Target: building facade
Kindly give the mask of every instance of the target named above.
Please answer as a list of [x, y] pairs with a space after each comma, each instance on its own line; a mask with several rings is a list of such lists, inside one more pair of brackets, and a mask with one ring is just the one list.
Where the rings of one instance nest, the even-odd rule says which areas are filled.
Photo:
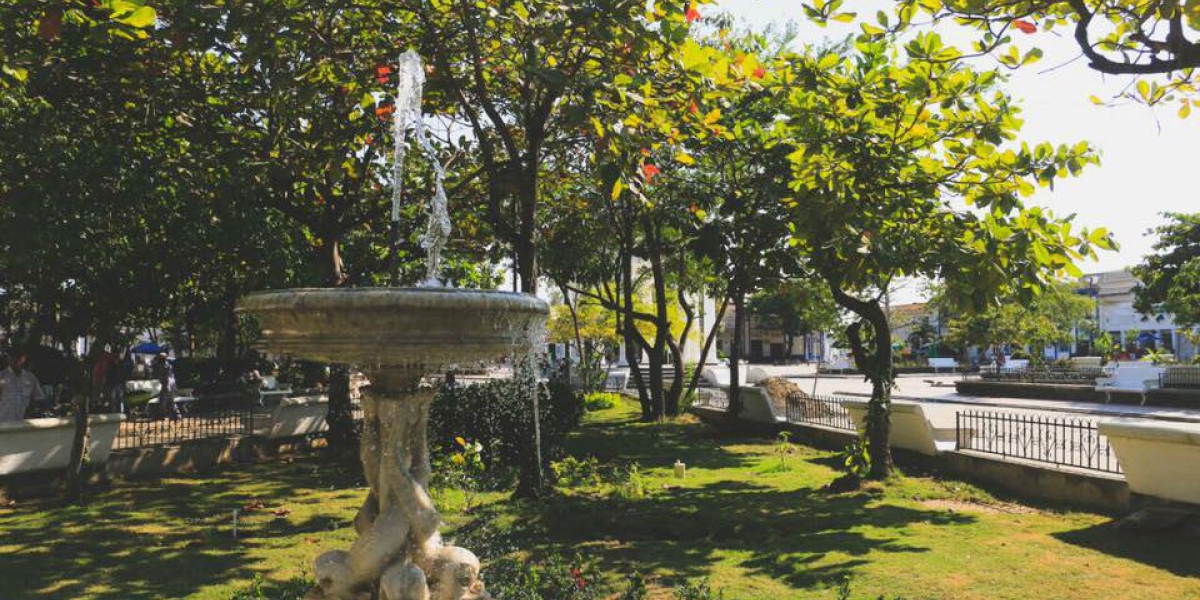
[[[1190, 360], [1196, 355], [1197, 349], [1187, 336], [1189, 332], [1176, 326], [1171, 315], [1144, 316], [1133, 308], [1135, 290], [1140, 281], [1128, 270], [1119, 270], [1086, 275], [1081, 280], [1081, 291], [1095, 299], [1098, 330], [1107, 333], [1114, 340], [1120, 340], [1126, 351], [1130, 355], [1152, 349], [1174, 354], [1182, 360]], [[1082, 352], [1088, 350], [1085, 340], [1077, 350]]]

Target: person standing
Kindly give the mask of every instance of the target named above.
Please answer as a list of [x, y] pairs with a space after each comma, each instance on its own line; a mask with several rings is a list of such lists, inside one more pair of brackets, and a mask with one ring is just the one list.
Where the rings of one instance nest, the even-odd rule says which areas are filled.
[[9, 367], [0, 372], [0, 422], [22, 420], [30, 404], [35, 401], [41, 402], [44, 398], [40, 383], [35, 375], [25, 368], [29, 358], [25, 351], [18, 351], [14, 356]]
[[180, 412], [175, 403], [175, 396], [177, 391], [174, 371], [165, 353], [159, 353], [154, 360], [153, 369], [154, 376], [160, 384], [159, 403], [164, 415], [173, 421], [180, 419]]

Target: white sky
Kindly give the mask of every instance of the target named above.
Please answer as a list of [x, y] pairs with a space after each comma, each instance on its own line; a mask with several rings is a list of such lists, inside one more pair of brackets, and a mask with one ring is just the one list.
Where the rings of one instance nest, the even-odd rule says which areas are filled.
[[[1005, 89], [1023, 102], [1025, 124], [1021, 138], [1030, 142], [1074, 143], [1085, 139], [1101, 152], [1101, 164], [1084, 170], [1080, 177], [1059, 182], [1054, 190], [1042, 189], [1029, 201], [1050, 208], [1060, 215], [1077, 214], [1076, 223], [1089, 227], [1107, 227], [1122, 246], [1119, 252], [1102, 253], [1098, 262], [1080, 265], [1084, 271], [1114, 270], [1135, 264], [1150, 251], [1155, 238], [1145, 233], [1162, 222], [1161, 212], [1200, 212], [1200, 202], [1192, 182], [1190, 168], [1200, 168], [1190, 153], [1200, 141], [1200, 112], [1185, 120], [1177, 118], [1178, 104], [1153, 109], [1137, 103], [1111, 107], [1093, 105], [1090, 95], [1108, 99], [1128, 85], [1130, 79], [1105, 76], [1089, 69], [1081, 59], [1059, 67], [1080, 55], [1078, 49], [1064, 32], [1014, 34], [1019, 44], [1040, 46], [1046, 53], [1041, 61], [1012, 73]], [[706, 11], [726, 10], [754, 28], [794, 20], [799, 26], [799, 43], [817, 42], [826, 37], [837, 39], [859, 31], [858, 25], [831, 24], [825, 30], [805, 21], [799, 0], [718, 0], [717, 5], [702, 7]], [[891, 11], [893, 3], [879, 0], [846, 0], [841, 10], [872, 16], [879, 9]], [[966, 50], [970, 49], [960, 32], [938, 29], [944, 39]], [[998, 64], [991, 57], [979, 66]], [[1054, 72], [1042, 72], [1055, 66]]]

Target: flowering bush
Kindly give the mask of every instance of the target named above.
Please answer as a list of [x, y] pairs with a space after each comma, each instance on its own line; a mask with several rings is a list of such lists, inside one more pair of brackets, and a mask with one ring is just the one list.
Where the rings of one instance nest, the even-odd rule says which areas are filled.
[[486, 473], [486, 466], [482, 458], [483, 445], [478, 442], [469, 442], [459, 435], [455, 440], [458, 450], [444, 459], [438, 461], [435, 484], [440, 487], [446, 487], [460, 490], [464, 497], [463, 512], [473, 512], [478, 494], [485, 486], [483, 478]]
[[[430, 417], [430, 443], [437, 452], [449, 457], [462, 450], [455, 438], [460, 437], [481, 443], [486, 450], [481, 453], [482, 462], [488, 467], [490, 482], [497, 485], [508, 483], [502, 479], [517, 470], [519, 490], [528, 491], [538, 483], [533, 406], [529, 393], [518, 383], [511, 381], [495, 381], [443, 389], [433, 404]], [[538, 385], [542, 472], [549, 475], [551, 461], [560, 458], [565, 454], [563, 444], [568, 433], [580, 424], [583, 414], [583, 399], [568, 386], [552, 382], [548, 385]]]

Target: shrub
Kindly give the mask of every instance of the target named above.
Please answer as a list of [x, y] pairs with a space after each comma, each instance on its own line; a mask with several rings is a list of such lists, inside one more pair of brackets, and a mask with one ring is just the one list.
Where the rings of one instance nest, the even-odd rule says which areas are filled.
[[[451, 455], [459, 450], [455, 439], [460, 437], [483, 444], [482, 461], [493, 475], [516, 468], [519, 479], [519, 490], [527, 492], [536, 486], [536, 450], [532, 403], [518, 383], [511, 381], [495, 381], [486, 383], [442, 389], [431, 410], [429, 430], [430, 444], [443, 455]], [[542, 463], [542, 472], [548, 474], [551, 461], [565, 456], [564, 443], [568, 433], [579, 426], [583, 413], [583, 400], [569, 386], [553, 383], [538, 386]]]
[[231, 596], [229, 600], [303, 600], [314, 584], [306, 578], [297, 577], [282, 583], [272, 582], [265, 582], [261, 576], [257, 576], [249, 588], [236, 592]]
[[591, 567], [577, 554], [569, 560], [557, 555], [553, 555], [537, 563], [507, 559], [502, 559], [488, 566], [484, 575], [489, 592], [498, 600], [597, 600], [605, 596], [602, 586], [593, 579]]
[[551, 468], [558, 484], [566, 487], [605, 488], [615, 496], [624, 499], [639, 499], [646, 496], [648, 486], [645, 476], [641, 474], [639, 465], [635, 463], [621, 463], [603, 464], [593, 457], [582, 459], [567, 455], [563, 460], [552, 463]]
[[584, 396], [584, 407], [587, 412], [610, 409], [617, 405], [620, 401], [620, 394], [609, 392], [594, 392]]
[[678, 587], [675, 591], [675, 597], [679, 600], [720, 600], [724, 598], [723, 593], [718, 590], [714, 591], [706, 581], [702, 580], [694, 583], [688, 582]]

